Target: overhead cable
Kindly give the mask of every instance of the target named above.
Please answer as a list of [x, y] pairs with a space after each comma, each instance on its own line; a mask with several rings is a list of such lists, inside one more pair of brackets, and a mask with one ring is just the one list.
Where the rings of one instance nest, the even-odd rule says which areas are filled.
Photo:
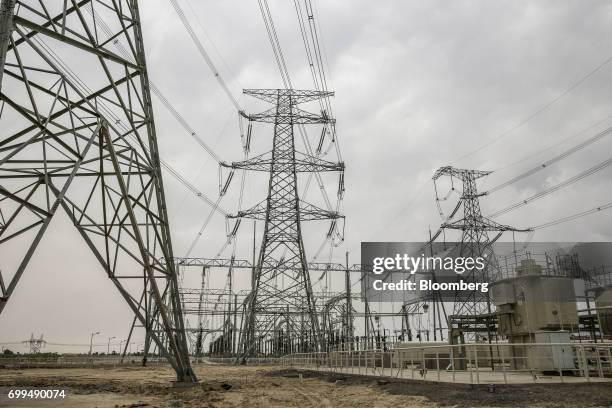
[[226, 95], [230, 100], [237, 111], [243, 111], [240, 105], [229, 89], [225, 81], [219, 72], [209, 55], [202, 43], [194, 31], [191, 25], [185, 15], [177, 0], [169, 0], [196, 47], [222, 88]]
[[500, 140], [514, 132], [526, 124], [539, 115], [546, 111], [585, 82], [612, 61], [612, 56], [610, 56], [584, 75], [574, 82], [567, 88], [529, 115], [516, 124], [479, 147], [465, 154], [454, 160], [452, 163], [458, 162], [477, 153], [494, 144]]
[[488, 217], [492, 218], [497, 217], [500, 215], [504, 214], [521, 207], [546, 196], [585, 178], [598, 172], [606, 168], [612, 164], [612, 158], [610, 158], [590, 168], [585, 170], [574, 176], [529, 197], [493, 213]]
[[586, 140], [568, 149], [563, 152], [531, 169], [526, 171], [511, 179], [488, 190], [485, 194], [489, 194], [502, 189], [517, 182], [538, 172], [561, 160], [566, 158], [608, 135], [612, 134], [612, 128], [611, 126]]

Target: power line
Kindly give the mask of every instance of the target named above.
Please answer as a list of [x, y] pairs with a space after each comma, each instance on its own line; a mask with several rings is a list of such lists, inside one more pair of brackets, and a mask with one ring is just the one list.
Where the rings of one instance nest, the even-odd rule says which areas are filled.
[[225, 216], [227, 216], [228, 212], [219, 206], [218, 202], [214, 201], [207, 196], [198, 189], [177, 171], [173, 168], [167, 163], [160, 159], [160, 162], [163, 168], [169, 173], [185, 187], [193, 193], [197, 197], [212, 207], [212, 211], [219, 212]]
[[259, 8], [265, 24], [267, 34], [270, 41], [275, 59], [285, 88], [292, 88], [292, 84], [289, 75], [284, 56], [277, 34], [267, 0], [258, 0]]
[[[322, 49], [317, 26], [318, 21], [315, 17], [314, 9], [310, 0], [304, 0], [305, 11], [308, 21], [308, 28], [309, 38], [306, 29], [306, 24], [304, 20], [304, 13], [298, 0], [294, 0], [294, 5], [296, 12], [301, 35], [305, 50], [315, 89], [327, 91], [329, 89], [327, 77], [325, 70], [325, 63], [326, 59]], [[339, 161], [342, 161], [342, 156], [340, 146], [337, 138], [335, 122], [330, 125], [332, 143], [331, 141], [329, 148], [334, 145], [336, 149], [336, 153]], [[330, 117], [334, 117], [333, 109], [331, 103], [331, 98], [327, 97], [320, 100], [322, 110], [326, 109]]]
[[453, 163], [460, 161], [481, 151], [517, 130], [539, 115], [547, 110], [574, 90], [612, 61], [612, 56], [610, 56], [586, 74], [573, 83], [567, 88], [555, 97], [547, 102], [535, 111], [513, 126], [471, 152], [465, 154], [454, 160]]
[[408, 210], [414, 207], [418, 200], [423, 194], [426, 190], [426, 188], [429, 184], [429, 180], [424, 181], [418, 188], [412, 191], [412, 199], [410, 200], [404, 205], [401, 208], [389, 222], [383, 225], [381, 225], [377, 232], [384, 230], [392, 223], [396, 223], [397, 218], [404, 215]]
[[581, 180], [606, 168], [612, 164], [612, 157], [564, 181], [522, 200], [511, 205], [505, 208], [492, 213], [489, 217], [496, 217], [514, 210], [546, 196], [561, 189]]
[[[316, 21], [312, 4], [310, 0], [304, 0], [310, 35], [310, 42], [306, 32], [306, 26], [299, 0], [294, 0], [295, 7], [301, 34], [305, 49], [315, 89], [324, 91], [328, 91], [327, 78], [325, 71], [319, 38], [315, 22]], [[337, 137], [335, 123], [331, 123], [331, 127], [332, 138], [331, 144], [335, 145], [338, 160], [342, 162], [342, 156]], [[322, 111], [326, 109], [329, 116], [334, 117], [333, 110], [330, 97], [324, 97], [320, 101]], [[320, 188], [324, 194], [324, 199], [329, 210], [331, 205], [319, 174], [315, 174]], [[308, 154], [312, 154], [312, 149], [308, 140], [304, 138], [303, 131], [301, 127], [302, 137], [307, 147]], [[339, 199], [336, 206], [336, 211], [339, 212], [342, 199], [342, 192], [339, 191]], [[320, 155], [321, 150], [318, 147], [316, 156]], [[312, 175], [309, 175], [308, 184], [309, 186]], [[312, 50], [309, 44], [312, 42]], [[313, 53], [315, 58], [313, 59]]]
[[612, 127], [610, 127], [584, 141], [568, 149], [563, 152], [531, 169], [526, 171], [511, 179], [488, 190], [485, 194], [489, 194], [502, 189], [536, 173], [563, 159], [564, 159], [608, 135], [612, 134]]
[[184, 256], [186, 258], [190, 256], [197, 243], [203, 234], [218, 207], [223, 196], [219, 196], [212, 209], [191, 244]]
[[[197, 35], [193, 29], [181, 7], [176, 0], [170, 0], [170, 2], [197, 49], [222, 88], [224, 92], [239, 113], [242, 109], [236, 98], [232, 94], [223, 78]], [[211, 211], [207, 217], [187, 250], [186, 257], [189, 256], [211, 221], [213, 214], [218, 211], [226, 217], [230, 214], [224, 210], [220, 209], [220, 203], [224, 195], [220, 195], [215, 202], [207, 198], [207, 201], [212, 207]], [[221, 162], [219, 156], [204, 142], [198, 137], [196, 133], [187, 123], [182, 117], [179, 112], [170, 105], [166, 107], [179, 122], [214, 159], [219, 163]], [[155, 86], [151, 86], [152, 90], [166, 106], [167, 101]], [[244, 177], [243, 176], [240, 198], [241, 202], [244, 188]], [[249, 154], [245, 151], [246, 158]]]
[[191, 0], [186, 0], [187, 6], [188, 6], [195, 21], [206, 38], [208, 42], [227, 71], [233, 79], [239, 86], [240, 89], [244, 88], [238, 83], [238, 77], [229, 65], [222, 55], [212, 39], [205, 28], [196, 11]]
[[237, 111], [242, 111], [242, 109], [236, 98], [232, 94], [223, 78], [216, 67], [205, 48], [193, 29], [180, 6], [176, 0], [169, 0], [196, 47], [222, 88], [226, 95], [230, 100]]
[[[150, 89], [158, 98], [164, 106], [179, 123], [196, 141], [218, 164], [221, 160], [220, 158], [213, 150], [197, 133], [187, 122], [186, 120], [162, 93], [153, 81], [149, 80]], [[98, 13], [94, 13], [92, 9], [93, 6], [90, 5], [87, 10], [102, 29], [111, 39], [113, 34], [110, 28]], [[113, 42], [114, 45], [125, 58], [130, 61], [136, 63], [133, 59], [133, 55], [127, 51], [119, 39], [115, 39]]]
[[612, 115], [608, 115], [578, 132], [567, 137], [566, 137], [560, 141], [555, 141], [553, 144], [538, 151], [527, 155], [518, 160], [512, 162], [502, 167], [495, 169], [494, 173], [505, 170], [516, 165], [524, 162], [543, 153], [559, 147], [562, 144], [585, 133], [589, 130], [594, 128], [611, 119], [612, 119]]
[[179, 123], [196, 141], [217, 163], [221, 163], [221, 158], [214, 151], [202, 138], [198, 136], [197, 132], [189, 125], [185, 119], [174, 107], [161, 92], [154, 83], [150, 81], [150, 88], [151, 90]]
[[532, 227], [533, 230], [536, 230], [546, 228], [563, 223], [571, 221], [602, 211], [612, 208], [612, 202], [609, 202], [591, 209], [584, 211], [568, 216], [553, 220], [546, 223], [542, 224]]

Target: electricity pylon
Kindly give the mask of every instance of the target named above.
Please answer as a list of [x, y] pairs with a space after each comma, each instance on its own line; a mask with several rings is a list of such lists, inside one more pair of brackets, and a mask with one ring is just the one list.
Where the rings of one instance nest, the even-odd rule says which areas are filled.
[[[524, 232], [529, 230], [518, 229], [495, 222], [482, 215], [480, 205], [479, 198], [487, 193], [478, 193], [476, 180], [489, 175], [490, 171], [459, 169], [449, 166], [438, 168], [433, 177], [434, 182], [442, 176], [449, 176], [462, 181], [462, 195], [454, 210], [446, 220], [452, 219], [462, 205], [463, 209], [463, 218], [452, 222], [446, 221], [441, 225], [441, 229], [453, 229], [462, 231], [461, 243], [458, 256], [475, 258], [482, 257], [487, 259], [486, 267], [481, 271], [474, 269], [462, 275], [462, 279], [469, 283], [486, 282], [495, 277], [497, 262], [492, 246], [501, 236], [505, 231], [516, 231]], [[455, 297], [453, 315], [465, 315], [474, 316], [486, 313], [491, 313], [490, 297], [488, 292], [474, 291], [458, 291]], [[489, 231], [498, 233], [493, 238], [489, 238]]]
[[[251, 122], [263, 122], [274, 124], [273, 148], [270, 152], [256, 156], [245, 161], [221, 165], [235, 169], [242, 169], [269, 172], [269, 185], [267, 198], [250, 209], [239, 212], [236, 217], [256, 219], [265, 221], [263, 238], [243, 321], [239, 349], [242, 358], [259, 352], [276, 353], [287, 351], [287, 345], [298, 340], [298, 350], [311, 350], [322, 349], [322, 340], [302, 237], [301, 222], [306, 221], [342, 218], [338, 212], [321, 209], [300, 199], [298, 192], [298, 172], [344, 171], [344, 164], [326, 161], [311, 155], [296, 151], [293, 126], [311, 124], [333, 124], [333, 120], [323, 112], [319, 115], [298, 108], [298, 104], [332, 96], [332, 92], [287, 89], [248, 89], [243, 93], [273, 104], [272, 108], [261, 113], [249, 115], [242, 113]], [[258, 344], [273, 343], [266, 351], [256, 349]]]
[[43, 338], [43, 334], [40, 335], [40, 338], [35, 338], [32, 332], [30, 339], [27, 340], [22, 343], [27, 344], [25, 345], [29, 346], [30, 351], [30, 354], [36, 354], [40, 353], [40, 349], [46, 344], [46, 342]]
[[[139, 321], [175, 370], [179, 382], [197, 382], [190, 365], [171, 242], [138, 6], [137, 0], [24, 1], [0, 0], [0, 313], [7, 303], [58, 209], [63, 209], [91, 251]], [[113, 44], [127, 44], [126, 53], [121, 56], [112, 51]], [[163, 334], [152, 329], [158, 325], [162, 329]]]

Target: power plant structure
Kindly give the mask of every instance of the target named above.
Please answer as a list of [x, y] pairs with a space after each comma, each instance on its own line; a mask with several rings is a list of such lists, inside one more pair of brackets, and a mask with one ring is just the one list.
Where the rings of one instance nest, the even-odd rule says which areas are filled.
[[[557, 276], [543, 275], [542, 268], [533, 258], [522, 259], [516, 268], [514, 277], [496, 282], [492, 289], [494, 301], [497, 307], [498, 333], [512, 343], [524, 344], [533, 343], [570, 343], [570, 333], [578, 328], [579, 321], [575, 299], [574, 284], [571, 271]], [[539, 365], [545, 371], [567, 370], [573, 368], [573, 355], [570, 347], [553, 351], [552, 347], [545, 351], [552, 356], [548, 366]], [[516, 361], [523, 364], [541, 357], [544, 348], [538, 348], [515, 346], [513, 350], [514, 355], [519, 357]], [[553, 354], [559, 354], [564, 357], [552, 359]], [[525, 357], [522, 361], [520, 357]]]
[[[343, 367], [418, 368], [423, 377], [427, 369], [470, 372], [481, 364], [496, 372], [511, 369], [542, 373], [611, 373], [610, 348], [600, 350], [592, 344], [609, 344], [612, 339], [612, 265], [590, 265], [590, 255], [578, 245], [532, 252], [529, 242], [516, 245], [514, 234], [534, 231], [502, 224], [483, 214], [480, 200], [491, 193], [478, 191], [477, 182], [492, 172], [444, 166], [432, 174], [437, 206], [444, 219], [437, 231], [424, 239], [424, 249], [434, 256], [435, 243], [462, 257], [486, 259], [486, 268], [461, 276], [466, 283], [491, 282], [489, 292], [457, 291], [452, 301], [428, 290], [398, 302], [372, 301], [359, 288], [371, 265], [359, 264], [333, 262], [332, 249], [343, 239], [341, 206], [330, 202], [321, 173], [339, 173], [338, 202], [344, 197], [344, 162], [337, 146], [336, 124], [325, 79], [314, 67], [322, 64], [314, 37], [306, 45], [316, 47], [308, 54], [316, 86], [311, 90], [295, 89], [282, 68], [284, 88], [246, 89], [242, 92], [272, 106], [260, 113], [248, 114], [232, 98], [241, 122], [248, 121], [243, 161], [217, 162], [230, 175], [220, 181], [220, 199], [210, 200], [160, 158], [151, 94], [161, 95], [149, 81], [138, 2], [134, 0], [51, 2], [30, 3], [14, 0], [0, 0], [0, 314], [9, 301], [56, 213], [62, 210], [134, 315], [123, 357], [136, 330], [144, 331], [143, 365], [152, 354], [166, 359], [175, 371], [177, 382], [191, 384], [198, 382], [191, 365], [205, 359], [244, 364], [259, 359], [306, 355], [310, 364], [341, 359]], [[232, 256], [175, 256], [162, 173], [163, 168], [213, 209], [201, 233], [229, 188], [235, 171], [260, 172], [268, 176], [266, 190], [255, 205], [224, 216], [234, 221], [223, 248], [232, 247]], [[253, 231], [253, 254], [236, 254], [236, 238], [243, 219], [259, 221], [263, 227], [256, 257], [256, 235]], [[331, 220], [324, 242], [313, 258], [306, 249], [306, 221]], [[272, 125], [272, 150], [249, 157], [254, 122]], [[459, 198], [447, 216], [440, 205], [452, 196], [438, 197], [438, 183], [448, 179]], [[318, 184], [326, 209], [311, 203], [304, 197], [312, 182]], [[314, 124], [322, 128], [316, 149], [312, 149], [306, 129]], [[459, 233], [457, 246], [446, 248], [446, 233]], [[277, 61], [283, 60], [279, 44], [268, 27]], [[194, 288], [183, 283], [194, 270], [199, 283]], [[32, 337], [29, 343], [34, 354], [45, 341]], [[559, 220], [565, 222], [602, 210], [598, 208]], [[506, 241], [513, 249], [500, 255], [495, 248]], [[319, 254], [330, 245], [328, 262], [320, 262]], [[337, 160], [324, 159], [325, 152], [336, 150]], [[302, 106], [311, 103], [321, 110], [314, 114]], [[229, 91], [215, 70], [215, 78]], [[238, 204], [242, 205], [243, 178]], [[528, 204], [528, 199], [507, 208]], [[429, 270], [434, 281], [439, 271]], [[527, 177], [545, 166], [526, 172]], [[305, 151], [297, 146], [301, 136]], [[237, 273], [247, 277], [237, 282]]]
[[[309, 272], [324, 271], [340, 276], [344, 272], [346, 292], [313, 292], [314, 304], [322, 306], [315, 309], [320, 319], [324, 346], [321, 350], [328, 353], [367, 350], [381, 350], [389, 353], [388, 363], [400, 367], [415, 356], [402, 350], [407, 347], [439, 347], [447, 343], [454, 351], [454, 357], [447, 351], [447, 362], [454, 361], [453, 369], [467, 369], [471, 347], [476, 345], [481, 359], [494, 367], [498, 360], [511, 358], [513, 369], [538, 369], [544, 372], [571, 371], [575, 366], [576, 356], [569, 346], [560, 349], [554, 345], [576, 342], [604, 342], [608, 340], [609, 305], [605, 304], [609, 290], [610, 269], [606, 267], [584, 270], [577, 254], [550, 252], [534, 253], [510, 243], [513, 248], [510, 255], [496, 255], [493, 245], [505, 231], [520, 232], [526, 231], [492, 222], [484, 226], [485, 217], [476, 217], [481, 223], [470, 224], [480, 233], [489, 229], [497, 232], [496, 236], [480, 249], [492, 260], [489, 264], [491, 290], [480, 299], [466, 298], [460, 304], [457, 297], [451, 302], [434, 297], [428, 292], [390, 312], [351, 291], [351, 275], [368, 271], [365, 265], [313, 263], [308, 265]], [[216, 329], [207, 331], [211, 338], [208, 353], [212, 357], [240, 357], [240, 361], [248, 361], [248, 357], [272, 357], [308, 352], [303, 346], [303, 338], [281, 328], [277, 330], [287, 337], [273, 337], [258, 343], [257, 351], [245, 356], [240, 349], [241, 323], [249, 314], [251, 292], [228, 293], [206, 290], [205, 298], [218, 300], [200, 302], [202, 292], [192, 291], [191, 306], [185, 310], [202, 316], [222, 315], [225, 323]], [[233, 268], [254, 269], [254, 265], [245, 260], [226, 260], [199, 258], [186, 258], [177, 260], [184, 267], [199, 267], [208, 268], [232, 265]], [[453, 225], [467, 235], [466, 219], [480, 213], [478, 205], [473, 205], [473, 199], [482, 196], [472, 190], [469, 194], [463, 193], [454, 213], [458, 211], [463, 200], [468, 200], [469, 213], [457, 222], [450, 222], [455, 213], [442, 224], [441, 229]], [[401, 329], [391, 331], [387, 326], [392, 319], [399, 321]], [[424, 330], [414, 323], [418, 319], [430, 321]], [[463, 315], [446, 314], [446, 310], [468, 310]], [[512, 345], [510, 349], [500, 352], [499, 345]], [[440, 236], [440, 232], [431, 237], [430, 244]], [[590, 304], [589, 309], [579, 309], [581, 304]], [[454, 249], [460, 253], [463, 241]], [[478, 280], [484, 277], [467, 277], [463, 278]], [[433, 326], [435, 330], [431, 334], [428, 329]], [[438, 357], [444, 353], [439, 348]]]

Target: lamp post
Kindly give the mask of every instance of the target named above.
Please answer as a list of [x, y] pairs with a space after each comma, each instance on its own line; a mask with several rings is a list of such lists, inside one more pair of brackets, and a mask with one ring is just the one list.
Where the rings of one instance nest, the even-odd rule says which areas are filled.
[[100, 334], [99, 330], [98, 332], [92, 332], [91, 335], [90, 344], [89, 355], [93, 354], [92, 353], [93, 343], [93, 337]]
[[122, 354], [122, 343], [128, 341], [126, 340], [120, 340], [119, 350], [119, 354]]
[[116, 338], [114, 335], [113, 337], [109, 337], [108, 340], [107, 355], [110, 354], [110, 344], [111, 340]]

